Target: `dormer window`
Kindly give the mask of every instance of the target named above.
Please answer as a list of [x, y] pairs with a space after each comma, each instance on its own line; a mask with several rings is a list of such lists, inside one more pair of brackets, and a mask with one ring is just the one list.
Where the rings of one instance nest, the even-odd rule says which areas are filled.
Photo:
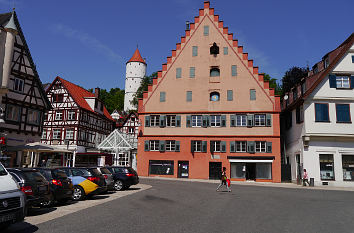
[[210, 94], [210, 101], [214, 101], [213, 102], [221, 100], [220, 99], [220, 94], [217, 92], [213, 92], [211, 93]]
[[327, 68], [329, 65], [329, 57], [327, 57], [329, 56], [325, 57], [324, 62], [324, 68]]
[[217, 67], [212, 67], [210, 70], [210, 77], [219, 77], [220, 75], [220, 69]]
[[314, 74], [318, 73], [318, 66], [317, 63], [314, 67], [313, 65], [313, 72]]
[[210, 48], [210, 53], [211, 55], [215, 55], [215, 57], [218, 53], [219, 55], [219, 48], [215, 42], [214, 42], [212, 46]]

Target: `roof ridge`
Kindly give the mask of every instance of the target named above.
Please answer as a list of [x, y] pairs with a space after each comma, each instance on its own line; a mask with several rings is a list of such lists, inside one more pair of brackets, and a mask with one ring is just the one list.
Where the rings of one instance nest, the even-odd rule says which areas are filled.
[[[73, 85], [81, 89], [89, 94], [94, 96], [94, 93], [90, 92], [86, 89], [80, 86], [69, 81], [65, 79], [60, 77], [61, 76], [58, 76], [56, 77], [62, 81], [69, 83], [71, 85]], [[93, 96], [88, 96], [91, 97]]]

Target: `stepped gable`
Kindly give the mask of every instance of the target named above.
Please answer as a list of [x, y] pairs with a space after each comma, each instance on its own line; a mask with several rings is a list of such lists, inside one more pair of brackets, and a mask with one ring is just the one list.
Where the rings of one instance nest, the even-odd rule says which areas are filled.
[[[60, 81], [68, 91], [71, 96], [78, 105], [82, 108], [91, 112], [93, 112], [95, 113], [88, 104], [86, 100], [83, 98], [88, 97], [95, 97], [95, 94], [90, 92], [85, 89], [66, 80], [58, 76], [53, 82], [52, 85], [54, 84], [56, 80], [60, 80]], [[104, 113], [105, 117], [113, 121], [114, 121], [105, 106], [104, 107]], [[51, 86], [47, 89], [50, 90]]]
[[127, 63], [132, 62], [140, 62], [146, 64], [140, 53], [138, 48], [137, 48], [134, 53], [132, 57], [131, 58]]
[[[198, 28], [204, 20], [209, 20], [214, 24], [212, 24], [227, 41], [228, 45], [233, 49], [233, 51], [242, 62], [243, 65], [248, 68], [248, 71], [251, 75], [257, 82], [272, 103], [274, 111], [280, 111], [280, 96], [275, 96], [274, 92], [274, 88], [269, 88], [269, 81], [264, 81], [264, 73], [259, 73], [259, 67], [253, 65], [253, 60], [248, 60], [248, 53], [243, 52], [243, 46], [240, 46], [237, 39], [234, 39], [233, 34], [228, 32], [228, 27], [224, 27], [224, 22], [220, 20], [219, 15], [214, 14], [214, 8], [210, 8], [210, 2], [205, 0], [203, 9], [199, 9], [199, 16], [194, 17], [194, 23], [190, 23], [190, 29], [185, 31], [185, 36], [181, 36], [181, 42], [176, 44], [176, 49], [172, 51], [172, 55], [167, 58], [167, 63], [162, 64], [162, 70], [157, 72], [158, 74], [156, 78], [153, 78], [153, 83], [148, 86], [148, 91], [144, 92], [143, 97], [139, 99], [138, 109], [138, 113], [144, 111], [146, 103], [148, 102], [152, 94], [153, 94], [168, 72], [172, 64], [178, 59], [179, 55], [183, 50], [185, 46]], [[144, 104], [144, 99], [146, 101]]]

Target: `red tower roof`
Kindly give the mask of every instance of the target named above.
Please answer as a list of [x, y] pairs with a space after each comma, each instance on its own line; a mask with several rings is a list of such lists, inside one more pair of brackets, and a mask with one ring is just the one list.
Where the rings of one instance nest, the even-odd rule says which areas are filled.
[[134, 53], [130, 60], [127, 62], [140, 62], [146, 64], [144, 60], [141, 56], [140, 52], [139, 52], [138, 48], [137, 48]]

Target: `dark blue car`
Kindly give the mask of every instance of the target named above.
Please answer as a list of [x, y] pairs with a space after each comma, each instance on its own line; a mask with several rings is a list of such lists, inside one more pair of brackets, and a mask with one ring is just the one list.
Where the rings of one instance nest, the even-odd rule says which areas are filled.
[[110, 166], [106, 168], [112, 173], [114, 181], [114, 189], [117, 191], [128, 189], [131, 185], [135, 185], [139, 183], [139, 178], [137, 172], [133, 169], [129, 167], [115, 166]]

